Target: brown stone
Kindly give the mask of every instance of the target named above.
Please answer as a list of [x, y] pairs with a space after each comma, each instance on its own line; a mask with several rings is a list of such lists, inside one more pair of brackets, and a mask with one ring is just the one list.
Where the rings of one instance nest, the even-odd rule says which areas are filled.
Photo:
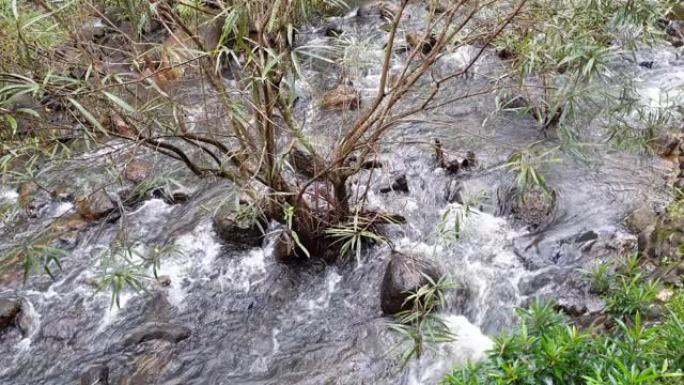
[[425, 55], [429, 54], [437, 43], [436, 37], [432, 35], [428, 36], [421, 36], [414, 32], [410, 32], [406, 34], [406, 40], [408, 45], [412, 50], [417, 49], [423, 54]]
[[149, 162], [137, 160], [132, 160], [126, 164], [123, 174], [124, 178], [134, 183], [138, 183], [145, 179], [150, 175], [152, 170], [152, 166]]
[[320, 105], [323, 109], [344, 110], [355, 110], [360, 108], [361, 102], [361, 96], [360, 92], [350, 85], [342, 84], [337, 87], [323, 94], [322, 100]]
[[103, 218], [113, 212], [116, 208], [116, 206], [103, 190], [98, 190], [89, 195], [80, 197], [76, 199], [76, 210], [84, 220], [95, 220]]

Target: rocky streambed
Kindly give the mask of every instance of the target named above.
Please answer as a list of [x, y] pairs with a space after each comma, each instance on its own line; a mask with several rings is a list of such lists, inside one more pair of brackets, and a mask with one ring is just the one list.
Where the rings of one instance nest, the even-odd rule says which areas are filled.
[[[514, 309], [540, 297], [556, 302], [561, 309], [578, 318], [599, 314], [604, 304], [591, 292], [585, 274], [603, 262], [625, 258], [641, 247], [645, 252], [677, 245], [681, 238], [679, 222], [657, 215], [667, 204], [678, 164], [657, 156], [631, 154], [596, 140], [601, 150], [588, 163], [559, 151], [541, 169], [554, 192], [552, 202], [515, 203], [515, 176], [504, 167], [512, 153], [533, 143], [542, 148], [556, 148], [557, 141], [542, 136], [533, 117], [495, 110], [495, 94], [483, 93], [442, 107], [396, 128], [384, 141], [376, 157], [379, 166], [365, 171], [350, 183], [367, 197], [370, 208], [401, 215], [407, 222], [386, 227], [387, 244], [366, 249], [361, 258], [293, 266], [277, 262], [274, 236], [239, 243], [212, 220], [218, 206], [236, 199], [235, 187], [224, 181], [196, 178], [171, 159], [113, 140], [103, 149], [88, 151], [61, 164], [43, 164], [40, 186], [2, 186], [0, 203], [25, 208], [0, 224], [0, 252], [46, 233], [65, 253], [53, 275], [31, 274], [24, 284], [20, 272], [3, 272], [0, 305], [0, 382], [10, 384], [188, 384], [433, 384], [454, 365], [481, 358], [492, 342], [489, 337], [515, 325]], [[426, 261], [459, 285], [447, 294], [447, 304], [439, 313], [456, 337], [403, 367], [400, 359], [402, 338], [388, 328], [380, 295], [387, 267], [403, 255]], [[359, 39], [372, 37], [363, 56], [369, 62], [349, 77], [361, 104], [372, 95], [378, 83], [377, 63], [385, 40], [377, 14], [331, 19], [302, 35], [302, 44], [316, 45], [331, 38], [325, 34], [331, 26]], [[314, 62], [307, 68], [309, 79], [301, 83], [297, 114], [306, 122], [305, 131], [321, 144], [329, 143], [359, 112], [322, 110], [317, 101], [340, 80]], [[684, 64], [675, 48], [663, 47], [657, 51], [642, 51], [651, 66], [625, 61], [642, 84], [645, 99], [673, 92], [674, 84], [684, 85]], [[113, 304], [111, 288], [97, 285], [115, 269], [116, 257], [123, 254], [142, 263], [159, 254], [160, 262], [135, 273], [145, 290], [123, 289]], [[504, 62], [492, 51], [487, 51], [471, 76], [453, 81], [439, 97], [446, 102], [466, 90], [485, 90]], [[211, 113], [196, 106], [205, 93], [190, 79], [174, 85], [189, 122], [212, 123]], [[437, 65], [436, 71], [452, 71], [467, 62], [471, 47], [447, 54]], [[434, 143], [438, 139], [448, 163], [459, 162], [456, 171], [435, 158]], [[112, 167], [121, 173], [124, 182], [113, 185], [104, 177]], [[656, 229], [671, 227], [664, 244]], [[667, 145], [676, 156], [682, 145]], [[143, 188], [153, 178], [156, 188]]]

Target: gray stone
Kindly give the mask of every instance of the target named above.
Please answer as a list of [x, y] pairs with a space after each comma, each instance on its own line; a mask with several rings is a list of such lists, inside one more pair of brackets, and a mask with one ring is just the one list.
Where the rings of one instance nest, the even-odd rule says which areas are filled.
[[11, 326], [15, 325], [16, 320], [17, 316], [21, 310], [21, 305], [20, 301], [12, 299], [4, 298], [0, 298], [0, 332], [5, 329]]
[[647, 204], [642, 205], [644, 206], [639, 207], [632, 212], [625, 220], [625, 224], [630, 231], [635, 234], [638, 234], [645, 230], [647, 227], [657, 222], [658, 217], [656, 212], [651, 205]]
[[413, 292], [427, 283], [426, 275], [434, 280], [439, 280], [439, 271], [433, 264], [415, 257], [397, 252], [393, 252], [384, 274], [381, 289], [381, 305], [382, 309], [385, 314], [395, 314], [401, 311], [410, 309], [413, 304], [405, 301], [412, 291]]
[[170, 323], [156, 322], [149, 322], [135, 328], [126, 335], [124, 339], [124, 346], [129, 346], [138, 344], [142, 342], [153, 340], [162, 340], [174, 343], [181, 341], [189, 337], [191, 333], [190, 329], [184, 326]]
[[257, 220], [251, 221], [247, 219], [238, 219], [237, 214], [226, 210], [221, 210], [213, 217], [213, 227], [218, 236], [227, 243], [237, 246], [254, 247], [260, 246], [262, 242], [263, 236], [262, 230], [260, 224]]
[[80, 381], [80, 385], [109, 385], [109, 368], [104, 365], [98, 365], [88, 369], [81, 377]]

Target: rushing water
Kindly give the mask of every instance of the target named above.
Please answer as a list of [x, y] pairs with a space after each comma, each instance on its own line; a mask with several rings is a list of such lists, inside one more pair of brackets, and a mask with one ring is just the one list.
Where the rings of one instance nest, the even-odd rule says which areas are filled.
[[[239, 250], [223, 245], [213, 232], [208, 211], [224, 200], [231, 186], [221, 182], [199, 181], [173, 168], [178, 166], [161, 157], [154, 162], [195, 190], [189, 203], [171, 205], [160, 199], [147, 199], [114, 221], [98, 223], [63, 238], [63, 244], [72, 251], [62, 259], [63, 271], [52, 280], [45, 275], [34, 275], [24, 284], [13, 282], [0, 289], [0, 296], [21, 297], [25, 314], [24, 334], [14, 327], [0, 335], [0, 383], [17, 385], [74, 384], [87, 369], [101, 363], [109, 367], [111, 384], [225, 384], [434, 384], [454, 365], [481, 358], [492, 345], [489, 336], [515, 324], [514, 309], [537, 297], [552, 298], [567, 306], [582, 306], [595, 311], [601, 304], [589, 295], [578, 271], [631, 250], [635, 240], [622, 229], [623, 216], [644, 199], [664, 199], [666, 167], [654, 159], [604, 149], [605, 155], [588, 165], [559, 153], [560, 162], [545, 166], [548, 183], [557, 191], [557, 207], [548, 227], [531, 231], [507, 216], [500, 216], [513, 177], [500, 167], [515, 149], [542, 139], [531, 118], [512, 114], [493, 114], [493, 94], [448, 105], [392, 131], [377, 154], [386, 167], [360, 175], [353, 186], [361, 194], [369, 177], [368, 205], [407, 217], [408, 225], [392, 225], [387, 231], [393, 249], [433, 260], [461, 288], [450, 293], [441, 315], [457, 337], [403, 367], [398, 359], [401, 339], [385, 325], [390, 319], [381, 313], [379, 287], [391, 250], [388, 245], [369, 249], [359, 261], [291, 267], [274, 262], [270, 241], [258, 248]], [[179, 251], [163, 258], [159, 274], [170, 279], [168, 287], [149, 280], [148, 292], [123, 291], [119, 307], [112, 306], [109, 289], [98, 291], [92, 283], [102, 272], [101, 261], [111, 244], [123, 237], [142, 255], [158, 245], [172, 245]], [[325, 113], [311, 107], [318, 91], [334, 82], [337, 77], [319, 73], [313, 65], [309, 81], [303, 85], [299, 113], [307, 123], [305, 129], [323, 146], [354, 118], [354, 113]], [[655, 100], [678, 84], [684, 84], [684, 66], [674, 50], [660, 50], [653, 69], [634, 69], [644, 83], [645, 96]], [[0, 226], [0, 242], [15, 243], [73, 211], [73, 204], [46, 199], [33, 218], [18, 217], [15, 224]], [[53, 173], [54, 183], [72, 177], [71, 184], [87, 189], [100, 184], [107, 157], [117, 158], [118, 144], [69, 162], [67, 170]], [[480, 163], [475, 170], [451, 177], [435, 165], [429, 143], [439, 137], [449, 154], [463, 156], [466, 151], [475, 151]], [[176, 343], [156, 339], [136, 344], [124, 344], [135, 327], [152, 322], [189, 328], [190, 336]], [[444, 100], [465, 90], [486, 87], [499, 64], [496, 57], [488, 53], [472, 78], [457, 80], [440, 95]], [[378, 81], [377, 66], [369, 65], [350, 75], [368, 98]], [[359, 39], [377, 31], [377, 24], [341, 19], [333, 22]], [[440, 223], [450, 229], [466, 201], [475, 202], [458, 239], [449, 233], [439, 233]], [[406, 175], [410, 193], [379, 192], [401, 173]], [[460, 66], [470, 52], [459, 51], [441, 62], [438, 71]], [[19, 197], [15, 190], [3, 186], [0, 201], [14, 203]], [[306, 43], [313, 45], [326, 41], [321, 31], [311, 30]], [[380, 37], [366, 53], [373, 58], [383, 49]], [[190, 118], [204, 114], [203, 110], [187, 109]], [[190, 87], [187, 98], [200, 97], [200, 91]], [[458, 190], [461, 199], [451, 199]]]

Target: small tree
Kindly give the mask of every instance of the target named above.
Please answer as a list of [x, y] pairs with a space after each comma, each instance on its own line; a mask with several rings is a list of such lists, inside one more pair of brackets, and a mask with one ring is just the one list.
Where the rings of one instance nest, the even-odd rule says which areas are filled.
[[[63, 106], [78, 123], [77, 128], [55, 130], [47, 126], [29, 133], [17, 130], [16, 121], [4, 135], [4, 139], [15, 141], [13, 156], [23, 152], [15, 150], [27, 144], [27, 135], [36, 139], [24, 153], [44, 152], [48, 145], [64, 142], [65, 138], [82, 137], [94, 143], [112, 137], [142, 146], [182, 162], [197, 176], [214, 176], [230, 180], [256, 201], [265, 202], [260, 208], [266, 217], [288, 224], [299, 241], [299, 248], [320, 256], [333, 242], [328, 229], [337, 229], [357, 213], [364, 214], [362, 202], [353, 199], [349, 191], [349, 179], [364, 167], [384, 134], [410, 116], [443, 106], [434, 100], [444, 83], [468, 73], [490, 43], [520, 12], [526, 1], [520, 0], [493, 28], [473, 28], [474, 18], [486, 6], [478, 1], [462, 0], [440, 5], [428, 4], [428, 16], [422, 33], [408, 36], [409, 49], [400, 62], [395, 51], [397, 42], [409, 5], [409, 0], [402, 0], [396, 4], [381, 2], [390, 24], [377, 93], [339, 139], [333, 153], [325, 156], [307, 137], [294, 113], [295, 85], [299, 76], [301, 49], [296, 46], [296, 30], [322, 7], [341, 7], [339, 0], [251, 0], [213, 1], [204, 3], [128, 2], [124, 16], [132, 25], [134, 31], [124, 31], [99, 8], [96, 2], [79, 3], [78, 7], [101, 17], [130, 48], [115, 47], [118, 58], [138, 68], [135, 73], [117, 72], [106, 59], [113, 49], [93, 42], [64, 18], [65, 7], [58, 9], [41, 0], [36, 1], [42, 9], [39, 18], [53, 20], [55, 27], [70, 37], [70, 49], [78, 50], [80, 63], [57, 75], [54, 61], [48, 61], [28, 74], [4, 74], [0, 96], [7, 106], [22, 93]], [[165, 117], [160, 106], [177, 118], [180, 107], [165, 90], [167, 85], [190, 67], [199, 72], [200, 80], [209, 84], [225, 118], [217, 132], [201, 132], [189, 128], [183, 119]], [[464, 68], [431, 81], [428, 92], [419, 103], [401, 109], [396, 108], [404, 96], [426, 82], [432, 67], [446, 50], [468, 45], [480, 41], [476, 53]], [[153, 23], [169, 37], [163, 42], [146, 41], [145, 32]], [[31, 55], [39, 55], [40, 47], [25, 45]], [[227, 86], [229, 74], [236, 86]], [[400, 63], [399, 72], [391, 72]]]

